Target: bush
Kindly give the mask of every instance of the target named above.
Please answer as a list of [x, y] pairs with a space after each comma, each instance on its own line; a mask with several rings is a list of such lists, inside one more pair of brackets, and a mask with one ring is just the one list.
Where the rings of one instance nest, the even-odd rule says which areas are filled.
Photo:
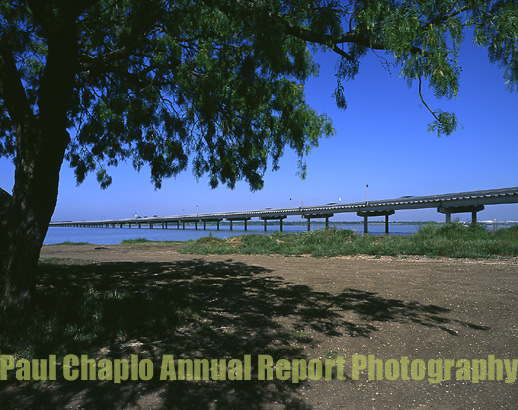
[[329, 228], [295, 234], [277, 232], [271, 235], [246, 235], [223, 240], [199, 239], [188, 246], [182, 251], [193, 253], [228, 253], [296, 255], [305, 254], [321, 257], [362, 254], [395, 256], [400, 255], [420, 255], [458, 257], [488, 257], [492, 255], [501, 255], [518, 256], [518, 226], [491, 232], [482, 225], [478, 224], [465, 225], [458, 222], [443, 224], [431, 222], [423, 226], [414, 234], [409, 236], [361, 235], [349, 230], [340, 230]]

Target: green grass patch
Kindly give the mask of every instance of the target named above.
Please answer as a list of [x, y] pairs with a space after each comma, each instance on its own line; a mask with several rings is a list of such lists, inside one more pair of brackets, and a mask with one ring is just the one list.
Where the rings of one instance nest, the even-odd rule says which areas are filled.
[[155, 242], [142, 237], [138, 237], [140, 238], [132, 239], [127, 239], [123, 240], [120, 244], [126, 245], [133, 244], [141, 244]]
[[72, 245], [77, 246], [88, 245], [92, 245], [91, 243], [87, 242], [75, 242], [65, 241], [60, 243], [48, 245], [48, 246], [59, 245]]
[[[127, 289], [110, 289], [93, 286], [83, 287], [76, 283], [51, 279], [52, 286], [40, 286], [36, 289], [33, 301], [32, 315], [21, 319], [13, 317], [4, 311], [0, 311], [0, 321], [3, 330], [0, 334], [0, 352], [26, 358], [41, 358], [50, 354], [63, 355], [70, 353], [93, 354], [105, 346], [118, 345], [134, 340], [161, 337], [171, 334], [179, 324], [197, 317], [197, 300], [191, 295], [170, 287], [165, 289], [161, 287], [149, 286], [132, 287]], [[54, 272], [66, 272], [64, 267], [45, 263], [37, 267], [42, 273], [52, 277]], [[85, 273], [96, 268], [90, 267], [78, 267]]]
[[123, 245], [144, 244], [150, 244], [161, 243], [165, 244], [172, 243], [183, 243], [179, 241], [170, 240], [172, 241], [157, 241], [149, 240], [145, 238], [141, 237], [134, 239], [126, 239], [124, 240], [119, 244]]
[[349, 230], [339, 230], [332, 228], [294, 234], [277, 232], [271, 235], [245, 235], [228, 239], [204, 238], [190, 242], [180, 251], [186, 253], [209, 254], [270, 254], [293, 255], [309, 255], [317, 257], [325, 257], [362, 254], [382, 256], [419, 255], [467, 258], [481, 258], [496, 256], [518, 256], [518, 226], [491, 231], [478, 224], [464, 225], [458, 222], [447, 224], [428, 223], [420, 228], [415, 234], [407, 236], [373, 235], [362, 235]]

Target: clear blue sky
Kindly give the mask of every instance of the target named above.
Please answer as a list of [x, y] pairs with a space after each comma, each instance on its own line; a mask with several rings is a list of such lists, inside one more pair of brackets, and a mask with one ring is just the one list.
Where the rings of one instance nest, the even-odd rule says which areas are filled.
[[[304, 181], [297, 176], [297, 156], [288, 150], [282, 159], [279, 172], [266, 171], [264, 190], [252, 193], [245, 183], [238, 183], [234, 191], [222, 186], [214, 190], [210, 189], [207, 178], [196, 181], [190, 169], [176, 178], [164, 181], [162, 189], [155, 191], [150, 181], [149, 170], [145, 168], [138, 174], [128, 163], [109, 170], [114, 182], [108, 190], [101, 190], [93, 174], [77, 188], [72, 171], [65, 162], [61, 172], [60, 191], [53, 220], [88, 220], [131, 217], [136, 213], [141, 216], [170, 215], [283, 207], [291, 205], [300, 206], [302, 197], [306, 206], [333, 202], [350, 202], [366, 200], [365, 184], [369, 184], [369, 199], [386, 199], [409, 195], [426, 195], [518, 186], [518, 94], [509, 92], [503, 80], [503, 70], [489, 63], [486, 50], [473, 46], [470, 40], [466, 38], [461, 54], [462, 76], [457, 100], [435, 100], [431, 92], [426, 91], [427, 101], [431, 107], [455, 111], [464, 127], [449, 137], [440, 138], [427, 132], [427, 124], [433, 120], [430, 113], [421, 105], [416, 86], [409, 89], [397, 70], [390, 74], [384, 70], [374, 53], [365, 58], [356, 79], [345, 84], [348, 108], [345, 112], [336, 109], [332, 96], [336, 82], [334, 75], [336, 60], [334, 53], [319, 54], [320, 76], [306, 84], [307, 101], [318, 111], [327, 113], [336, 128], [336, 136], [321, 141], [320, 146], [307, 157], [308, 175]], [[518, 220], [518, 204], [491, 206], [479, 214], [479, 219]], [[444, 220], [444, 216], [432, 210], [398, 211], [390, 220]], [[10, 160], [0, 159], [0, 187], [11, 192], [14, 179], [14, 168]], [[358, 220], [355, 214], [338, 214], [334, 220]], [[469, 219], [469, 214], [458, 214], [464, 221]]]

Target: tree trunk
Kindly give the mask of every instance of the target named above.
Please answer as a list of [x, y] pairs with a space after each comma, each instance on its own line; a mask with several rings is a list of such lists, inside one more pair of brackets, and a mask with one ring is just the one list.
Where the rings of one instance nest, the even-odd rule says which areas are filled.
[[0, 275], [0, 289], [3, 289], [4, 274], [7, 270], [7, 257], [9, 253], [8, 246], [9, 243], [8, 238], [8, 228], [7, 224], [8, 222], [8, 212], [11, 208], [13, 200], [12, 201], [12, 196], [2, 189], [0, 187]]
[[70, 139], [67, 131], [68, 115], [72, 105], [78, 62], [76, 19], [80, 10], [74, 7], [74, 2], [61, 2], [59, 8], [50, 12], [43, 2], [32, 1], [30, 5], [35, 17], [35, 22], [41, 25], [47, 36], [48, 49], [45, 65], [38, 87], [38, 109], [35, 114], [29, 102], [8, 40], [0, 41], [0, 95], [7, 108], [16, 132], [15, 184], [11, 203], [0, 218], [0, 245], [5, 250], [0, 256], [0, 266], [4, 277], [2, 304], [4, 308], [16, 312], [27, 313], [36, 284], [37, 265], [40, 252], [57, 200], [59, 173], [66, 149]]
[[19, 150], [16, 161], [15, 185], [12, 200], [3, 216], [2, 225], [2, 248], [6, 250], [1, 256], [0, 266], [3, 268], [4, 276], [2, 304], [4, 308], [13, 312], [23, 312], [29, 307], [35, 287], [36, 281], [37, 266], [41, 248], [56, 204], [58, 189], [59, 172], [64, 156], [65, 149], [69, 140], [67, 134], [60, 138], [45, 136], [43, 131], [32, 123], [33, 127], [26, 127], [21, 132], [31, 134], [22, 139], [27, 142], [23, 150]]

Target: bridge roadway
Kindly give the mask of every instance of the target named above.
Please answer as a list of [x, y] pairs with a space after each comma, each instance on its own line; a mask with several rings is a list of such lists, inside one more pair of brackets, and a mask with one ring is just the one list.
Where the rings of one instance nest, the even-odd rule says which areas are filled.
[[92, 221], [80, 221], [50, 222], [51, 227], [112, 227], [135, 226], [139, 228], [146, 225], [152, 229], [156, 224], [167, 230], [169, 224], [176, 224], [177, 229], [180, 229], [180, 223], [185, 230], [185, 223], [194, 223], [197, 230], [198, 223], [202, 223], [205, 230], [207, 222], [216, 222], [218, 231], [221, 220], [226, 220], [230, 222], [230, 230], [233, 230], [233, 222], [243, 221], [245, 230], [247, 230], [247, 222], [252, 218], [258, 218], [264, 221], [264, 229], [267, 230], [267, 222], [271, 220], [278, 220], [282, 232], [282, 222], [286, 217], [298, 215], [307, 220], [307, 229], [310, 230], [310, 223], [311, 219], [325, 218], [327, 228], [329, 222], [329, 218], [338, 213], [356, 212], [359, 217], [364, 217], [364, 232], [368, 233], [368, 217], [379, 216], [385, 216], [385, 232], [389, 233], [389, 216], [393, 214], [398, 210], [432, 208], [437, 208], [438, 212], [445, 214], [446, 222], [451, 222], [451, 214], [471, 212], [473, 222], [477, 221], [477, 212], [483, 210], [485, 205], [518, 203], [518, 187], [464, 192], [426, 196], [410, 196], [393, 199], [368, 201], [349, 203], [332, 203], [324, 205], [289, 208], [281, 208], [234, 212], [229, 212], [153, 217]]

